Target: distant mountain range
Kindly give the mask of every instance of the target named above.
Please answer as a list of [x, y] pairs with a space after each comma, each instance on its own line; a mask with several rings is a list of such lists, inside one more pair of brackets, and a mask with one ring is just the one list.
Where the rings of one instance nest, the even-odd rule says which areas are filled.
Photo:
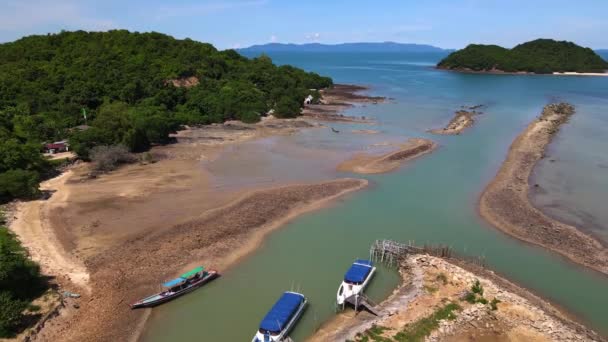
[[448, 50], [429, 45], [419, 44], [411, 44], [391, 42], [365, 42], [361, 43], [352, 43], [332, 44], [334, 45], [316, 43], [298, 44], [271, 43], [260, 45], [256, 45], [246, 48], [238, 49], [238, 51], [246, 53], [259, 53], [282, 52], [450, 52], [455, 50]]
[[608, 61], [608, 49], [599, 49], [594, 51], [604, 59]]

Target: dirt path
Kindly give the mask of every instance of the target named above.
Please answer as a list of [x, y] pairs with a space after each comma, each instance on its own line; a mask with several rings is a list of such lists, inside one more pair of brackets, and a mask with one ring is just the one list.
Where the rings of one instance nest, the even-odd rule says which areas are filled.
[[574, 108], [566, 104], [545, 106], [541, 116], [530, 124], [523, 133], [518, 136], [511, 146], [507, 157], [498, 173], [492, 182], [487, 186], [480, 199], [479, 210], [482, 217], [501, 230], [519, 239], [545, 247], [561, 254], [576, 262], [601, 272], [608, 274], [608, 249], [597, 240], [574, 227], [552, 219], [531, 205], [529, 198], [529, 178], [537, 162], [543, 157], [545, 149], [559, 129], [574, 112]]
[[398, 150], [377, 156], [364, 153], [355, 154], [352, 158], [341, 163], [337, 167], [339, 171], [348, 172], [353, 172], [363, 174], [373, 174], [389, 172], [394, 170], [404, 163], [411, 160], [433, 151], [438, 146], [432, 140], [415, 138], [408, 141], [400, 146]]
[[59, 276], [86, 291], [90, 291], [88, 272], [82, 260], [67, 251], [59, 240], [55, 231], [48, 220], [50, 212], [66, 205], [69, 197], [69, 191], [65, 184], [66, 180], [71, 176], [71, 172], [66, 172], [60, 176], [43, 182], [40, 190], [57, 193], [46, 200], [42, 199], [19, 203], [16, 212], [16, 219], [11, 222], [10, 229], [17, 235], [29, 252], [33, 260], [40, 264], [43, 274]]

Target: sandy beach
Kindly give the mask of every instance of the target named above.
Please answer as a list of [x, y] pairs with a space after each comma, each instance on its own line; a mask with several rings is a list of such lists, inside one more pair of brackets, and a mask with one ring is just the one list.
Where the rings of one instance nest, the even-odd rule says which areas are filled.
[[[402, 284], [395, 290], [391, 296], [374, 308], [381, 314], [377, 317], [367, 312], [361, 312], [356, 315], [353, 310], [349, 309], [323, 325], [308, 341], [314, 342], [351, 340], [356, 341], [378, 340], [387, 341], [402, 341], [407, 334], [413, 334], [416, 328], [428, 323], [432, 316], [447, 305], [451, 305], [455, 308], [450, 319], [443, 318], [429, 331], [425, 341], [605, 341], [601, 336], [571, 319], [549, 303], [533, 294], [486, 269], [457, 259], [445, 259], [422, 254], [409, 256], [401, 265]], [[482, 289], [482, 295], [477, 294], [475, 301], [464, 300], [463, 293], [470, 293], [477, 279]], [[490, 303], [496, 299], [494, 309]]]
[[431, 152], [438, 146], [432, 140], [416, 138], [410, 139], [405, 143], [399, 146], [396, 150], [380, 155], [373, 155], [365, 153], [356, 154], [351, 158], [339, 164], [337, 170], [344, 172], [352, 172], [362, 174], [373, 174], [390, 172], [396, 169], [404, 163]]
[[588, 73], [568, 72], [564, 72], [562, 73], [558, 72], [554, 72], [553, 75], [562, 76], [592, 76], [607, 77], [608, 75], [608, 73]]
[[108, 174], [91, 176], [89, 165], [83, 163], [75, 165], [66, 173], [42, 183], [41, 189], [49, 195], [47, 199], [18, 203], [10, 226], [30, 252], [33, 259], [41, 264], [43, 273], [54, 277], [61, 292], [67, 290], [80, 294], [82, 298], [65, 300], [65, 306], [58, 317], [49, 320], [34, 339], [42, 341], [118, 341], [135, 340], [145, 325], [150, 309], [131, 311], [128, 304], [157, 291], [159, 283], [194, 266], [203, 265], [223, 271], [260, 246], [267, 234], [299, 215], [329, 205], [338, 198], [367, 186], [367, 181], [360, 179], [343, 179], [297, 184], [273, 184], [221, 187], [214, 185], [209, 172], [201, 163], [213, 161], [228, 147], [265, 137], [294, 134], [298, 130], [323, 126], [309, 119], [270, 119], [255, 124], [231, 123], [189, 128], [175, 135], [179, 143], [152, 148], [153, 163], [128, 165]]
[[532, 122], [516, 139], [511, 146], [507, 157], [495, 178], [486, 188], [481, 197], [479, 205], [479, 211], [482, 217], [500, 230], [521, 240], [542, 246], [559, 253], [576, 262], [603, 273], [608, 274], [608, 250], [600, 241], [576, 228], [551, 218], [532, 206], [529, 199], [529, 179], [533, 169], [538, 161], [543, 157], [545, 149], [554, 135], [558, 132], [561, 125], [565, 123], [574, 110], [571, 106], [565, 104], [545, 106], [540, 117]]

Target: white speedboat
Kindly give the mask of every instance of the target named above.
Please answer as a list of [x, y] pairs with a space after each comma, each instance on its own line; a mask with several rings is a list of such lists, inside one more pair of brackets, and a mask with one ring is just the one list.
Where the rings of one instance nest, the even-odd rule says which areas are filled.
[[360, 295], [362, 295], [364, 290], [375, 272], [376, 268], [370, 260], [365, 260], [357, 259], [351, 266], [345, 274], [344, 279], [337, 292], [337, 303], [343, 307], [349, 298], [354, 296], [354, 297], [356, 303]]
[[288, 334], [300, 317], [306, 305], [307, 301], [304, 295], [296, 292], [287, 291], [280, 297], [263, 319], [260, 324], [258, 331], [251, 342], [279, 342], [287, 339]]

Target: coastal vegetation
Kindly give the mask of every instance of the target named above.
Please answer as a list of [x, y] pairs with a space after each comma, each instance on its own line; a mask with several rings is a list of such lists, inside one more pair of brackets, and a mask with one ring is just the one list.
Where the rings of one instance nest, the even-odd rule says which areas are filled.
[[[39, 266], [29, 259], [26, 251], [16, 238], [4, 225], [4, 218], [0, 217], [0, 338], [12, 337], [17, 333], [24, 316], [24, 311], [27, 309], [36, 310], [36, 307], [30, 306], [31, 301], [42, 294], [46, 289], [46, 283], [40, 273]], [[0, 211], [0, 216], [3, 215]]]
[[122, 30], [105, 32], [89, 32], [81, 31], [31, 36], [0, 45], [0, 176], [0, 200], [35, 196], [38, 191], [37, 183], [51, 167], [40, 154], [42, 143], [69, 139], [70, 147], [80, 158], [89, 159], [91, 149], [96, 146], [124, 145], [131, 153], [145, 151], [152, 145], [170, 143], [169, 134], [183, 125], [216, 123], [235, 119], [254, 123], [272, 109], [276, 117], [294, 117], [300, 114], [303, 101], [313, 90], [332, 86], [332, 79], [289, 66], [276, 66], [268, 56], [249, 59], [232, 50], [219, 51], [209, 44], [197, 42], [189, 39], [180, 40], [158, 33], [139, 33]]
[[523, 72], [545, 74], [556, 72], [603, 72], [608, 69], [608, 62], [603, 59], [591, 49], [579, 46], [574, 43], [565, 41], [557, 41], [549, 39], [538, 39], [518, 45], [511, 49], [507, 49], [496, 45], [486, 45], [472, 44], [463, 49], [452, 53], [437, 64], [438, 67], [444, 69], [483, 72]]

